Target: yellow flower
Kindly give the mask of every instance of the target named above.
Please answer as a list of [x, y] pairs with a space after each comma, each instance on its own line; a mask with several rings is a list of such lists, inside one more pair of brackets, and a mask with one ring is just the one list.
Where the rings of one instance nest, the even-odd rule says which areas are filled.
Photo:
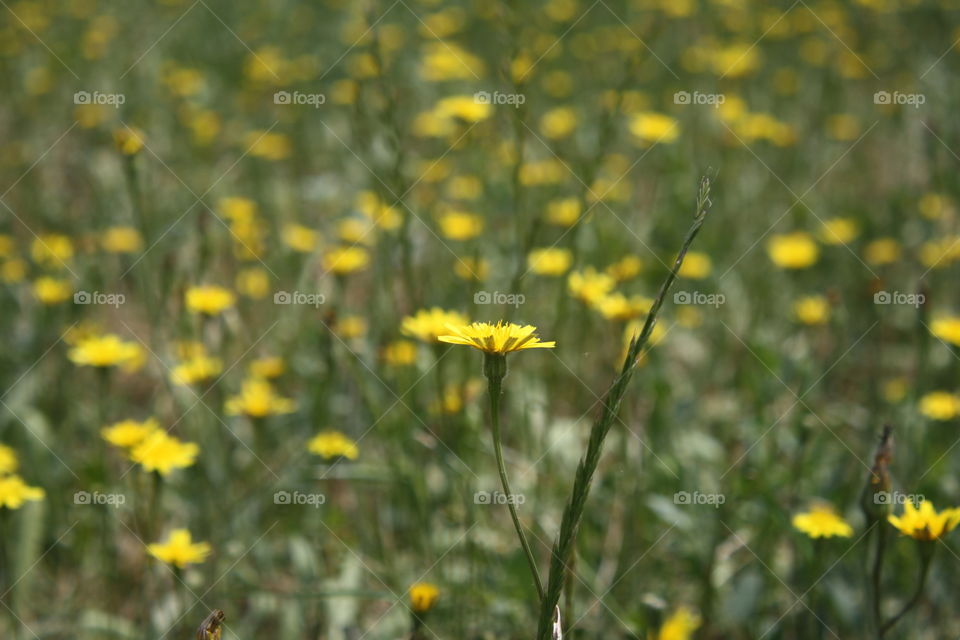
[[613, 278], [618, 282], [622, 282], [632, 279], [640, 273], [642, 269], [642, 261], [637, 256], [629, 255], [618, 261], [611, 264], [605, 269], [605, 273]]
[[0, 507], [5, 507], [11, 509], [18, 509], [27, 501], [38, 501], [43, 499], [45, 495], [44, 490], [38, 487], [33, 487], [26, 484], [20, 476], [16, 475], [8, 475], [4, 476], [0, 476]]
[[218, 358], [212, 357], [205, 354], [199, 354], [184, 361], [174, 367], [170, 373], [171, 382], [176, 385], [190, 385], [209, 380], [220, 374], [223, 369], [222, 361]]
[[248, 370], [253, 377], [268, 379], [276, 378], [283, 374], [285, 370], [285, 365], [282, 358], [273, 356], [265, 356], [257, 359], [250, 363]]
[[906, 397], [908, 390], [908, 384], [906, 378], [893, 378], [884, 382], [882, 389], [883, 396], [886, 401], [894, 404], [899, 402]]
[[467, 317], [457, 311], [447, 311], [438, 307], [420, 310], [416, 314], [403, 318], [401, 322], [401, 333], [428, 343], [436, 343], [440, 335], [448, 334], [448, 325], [462, 325], [467, 324]]
[[249, 155], [273, 161], [278, 161], [287, 158], [290, 154], [292, 149], [290, 140], [286, 135], [279, 133], [274, 133], [260, 130], [256, 130], [248, 133], [245, 140]]
[[482, 258], [462, 257], [457, 259], [453, 266], [454, 274], [461, 279], [469, 281], [482, 281], [486, 279], [489, 271], [489, 265], [488, 261]]
[[960, 414], [960, 397], [956, 394], [944, 391], [935, 391], [926, 394], [920, 398], [920, 412], [925, 416], [931, 419], [943, 421], [950, 420]]
[[225, 409], [229, 415], [238, 415], [243, 414], [256, 418], [260, 418], [268, 416], [292, 413], [295, 409], [295, 404], [293, 400], [279, 396], [267, 381], [256, 378], [249, 378], [243, 381], [240, 395], [231, 396], [226, 400]]
[[442, 216], [439, 222], [441, 231], [444, 236], [453, 240], [467, 240], [477, 236], [483, 231], [483, 219], [479, 216], [470, 213], [457, 211], [450, 211]]
[[251, 267], [238, 271], [235, 280], [235, 286], [238, 292], [243, 295], [253, 299], [261, 299], [269, 293], [270, 289], [270, 283], [268, 274], [262, 267]]
[[73, 244], [69, 237], [61, 234], [44, 234], [35, 238], [31, 244], [31, 258], [40, 265], [57, 268], [62, 268], [66, 262], [74, 255]]
[[577, 125], [577, 118], [576, 113], [572, 108], [566, 107], [558, 107], [547, 111], [541, 118], [540, 123], [540, 131], [549, 139], [559, 140], [568, 137], [575, 129]]
[[406, 340], [396, 340], [385, 347], [383, 354], [385, 361], [389, 364], [395, 366], [407, 366], [416, 362], [417, 352], [417, 348], [414, 342]]
[[960, 347], [960, 317], [940, 317], [933, 320], [930, 327], [931, 332], [935, 337]]
[[628, 298], [620, 293], [606, 295], [591, 304], [607, 319], [624, 321], [634, 319], [646, 315], [652, 307], [653, 300], [644, 296], [635, 295]]
[[474, 200], [482, 195], [483, 189], [483, 184], [478, 177], [471, 175], [459, 175], [451, 178], [446, 187], [447, 193], [451, 198], [463, 200]]
[[559, 276], [564, 274], [570, 267], [572, 263], [572, 255], [570, 251], [566, 249], [556, 248], [544, 248], [542, 249], [535, 249], [530, 252], [527, 259], [529, 269], [534, 273], [547, 276]]
[[697, 628], [699, 628], [701, 623], [701, 619], [695, 612], [688, 608], [684, 607], [680, 607], [669, 616], [664, 622], [655, 636], [651, 636], [651, 640], [690, 640]]
[[484, 66], [481, 60], [455, 44], [447, 41], [435, 41], [425, 45], [420, 68], [421, 74], [426, 80], [435, 82], [450, 80], [474, 80], [484, 72]]
[[795, 301], [793, 305], [793, 311], [796, 318], [804, 324], [811, 325], [821, 325], [826, 323], [829, 318], [830, 312], [830, 307], [827, 299], [822, 296], [806, 296]]
[[849, 537], [853, 535], [853, 529], [841, 516], [837, 514], [831, 506], [826, 504], [814, 504], [805, 512], [799, 513], [793, 516], [792, 526], [812, 538]]
[[918, 209], [922, 216], [927, 219], [932, 220], [940, 219], [946, 211], [950, 209], [951, 205], [949, 196], [943, 194], [933, 193], [927, 193], [918, 201]]
[[125, 420], [100, 429], [102, 437], [111, 444], [124, 448], [131, 448], [141, 443], [149, 436], [155, 432], [159, 431], [159, 424], [155, 419], [150, 418], [142, 422], [138, 422], [134, 420]]
[[515, 351], [533, 348], [551, 348], [555, 347], [555, 342], [541, 342], [536, 333], [536, 327], [529, 325], [523, 326], [500, 321], [495, 325], [488, 323], [476, 322], [471, 324], [455, 325], [448, 326], [448, 331], [453, 335], [442, 335], [437, 338], [440, 342], [470, 346], [486, 353], [502, 355]]
[[104, 250], [110, 253], [134, 253], [140, 250], [142, 246], [142, 239], [139, 232], [135, 229], [131, 227], [112, 227], [105, 230], [102, 234], [100, 242]]
[[770, 258], [777, 266], [786, 269], [800, 269], [808, 267], [817, 262], [819, 255], [819, 249], [810, 235], [805, 232], [799, 231], [786, 234], [780, 234], [772, 236], [767, 244], [767, 251]]
[[710, 257], [705, 253], [694, 251], [688, 251], [685, 257], [678, 274], [681, 277], [693, 279], [703, 279], [710, 275], [712, 265]]
[[15, 451], [11, 447], [1, 444], [0, 445], [0, 476], [13, 473], [17, 470], [18, 462]]
[[193, 543], [190, 532], [186, 529], [176, 529], [170, 532], [166, 540], [161, 543], [155, 543], [147, 545], [147, 550], [152, 556], [165, 563], [174, 565], [181, 569], [190, 564], [202, 563], [212, 551], [209, 544], [205, 542]]
[[359, 452], [357, 443], [340, 432], [331, 430], [322, 432], [317, 435], [309, 441], [308, 446], [309, 451], [326, 459], [330, 459], [341, 457], [353, 460], [357, 459]]
[[285, 244], [295, 251], [303, 253], [311, 253], [316, 247], [319, 241], [319, 234], [308, 227], [298, 224], [288, 224], [283, 227], [282, 237]]
[[68, 280], [45, 276], [35, 279], [33, 285], [33, 292], [36, 298], [42, 303], [46, 305], [53, 305], [61, 303], [69, 299], [73, 293], [73, 288]]
[[588, 267], [583, 271], [577, 271], [571, 272], [568, 278], [568, 288], [572, 296], [590, 305], [594, 304], [612, 291], [615, 285], [614, 278], [604, 273], [599, 273], [592, 267]]
[[821, 242], [828, 245], [832, 245], [847, 244], [856, 238], [859, 232], [859, 229], [856, 221], [850, 218], [832, 218], [822, 222], [818, 236]]
[[22, 281], [26, 275], [27, 265], [23, 260], [15, 258], [13, 259], [5, 260], [0, 267], [0, 277], [6, 284], [14, 283]]
[[156, 471], [163, 476], [168, 475], [174, 469], [190, 467], [194, 464], [199, 452], [199, 446], [192, 442], [184, 442], [162, 430], [156, 430], [131, 449], [130, 456], [133, 461], [138, 463], [147, 471]]
[[217, 315], [225, 310], [234, 306], [236, 299], [232, 292], [222, 287], [211, 285], [190, 287], [186, 292], [185, 299], [187, 308], [196, 313], [200, 313], [212, 316]]
[[369, 254], [366, 249], [358, 247], [340, 247], [332, 250], [326, 253], [323, 258], [323, 266], [326, 271], [331, 271], [338, 275], [345, 275], [363, 269], [369, 264], [370, 258]]
[[901, 252], [900, 244], [894, 238], [879, 238], [869, 243], [864, 250], [864, 258], [868, 264], [878, 266], [889, 264], [895, 262], [900, 258]]
[[363, 317], [355, 315], [349, 315], [341, 318], [337, 321], [334, 330], [337, 336], [345, 340], [361, 337], [367, 332], [367, 325], [366, 321]]
[[399, 228], [402, 224], [403, 219], [401, 213], [394, 207], [387, 204], [381, 199], [379, 195], [371, 191], [364, 191], [358, 194], [355, 205], [358, 210], [370, 221], [376, 226], [386, 230], [393, 230]]
[[678, 121], [669, 115], [653, 112], [640, 112], [632, 117], [629, 126], [630, 132], [641, 142], [645, 144], [662, 142], [671, 143], [676, 140], [680, 133]]
[[145, 145], [143, 132], [138, 129], [127, 126], [113, 131], [113, 137], [115, 145], [118, 151], [125, 155], [136, 155]]
[[903, 515], [899, 516], [889, 515], [887, 520], [904, 535], [910, 536], [918, 540], [927, 541], [937, 540], [954, 529], [960, 521], [960, 508], [946, 509], [937, 513], [932, 502], [925, 500], [920, 503], [919, 509], [910, 501], [905, 502]]
[[142, 350], [136, 343], [123, 341], [116, 334], [106, 334], [101, 336], [93, 336], [79, 341], [76, 346], [68, 352], [68, 357], [75, 365], [84, 366], [105, 367], [136, 364], [142, 357]]
[[221, 198], [218, 203], [218, 207], [225, 217], [233, 222], [244, 221], [249, 221], [256, 217], [257, 211], [257, 205], [254, 201], [247, 198], [235, 196]]
[[576, 223], [580, 216], [581, 212], [581, 207], [580, 200], [575, 197], [569, 197], [550, 201], [547, 205], [547, 221], [551, 224], [556, 226], [569, 227]]
[[438, 588], [435, 584], [419, 582], [412, 585], [409, 589], [411, 603], [411, 607], [415, 613], [420, 614], [426, 613], [435, 605], [440, 593]]
[[438, 101], [434, 108], [434, 114], [441, 118], [458, 118], [467, 122], [475, 123], [489, 118], [493, 112], [493, 108], [491, 104], [477, 100], [473, 95], [449, 96]]

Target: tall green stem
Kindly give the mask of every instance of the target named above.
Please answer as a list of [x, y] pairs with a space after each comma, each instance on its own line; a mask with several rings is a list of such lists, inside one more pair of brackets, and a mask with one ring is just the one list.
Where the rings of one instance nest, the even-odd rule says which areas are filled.
[[922, 596], [929, 571], [929, 569], [936, 543], [931, 541], [919, 541], [921, 560], [919, 567], [918, 583], [913, 595], [900, 611], [879, 628], [879, 637], [883, 638], [886, 633], [907, 613], [919, 602]]

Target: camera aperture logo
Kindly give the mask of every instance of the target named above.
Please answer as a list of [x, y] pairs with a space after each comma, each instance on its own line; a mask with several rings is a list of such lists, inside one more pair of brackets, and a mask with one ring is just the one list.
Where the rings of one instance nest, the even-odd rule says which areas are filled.
[[125, 94], [119, 93], [103, 93], [99, 91], [87, 92], [89, 91], [78, 91], [74, 93], [73, 100], [74, 104], [79, 105], [97, 105], [112, 106], [117, 109], [126, 102]]
[[82, 291], [76, 291], [73, 296], [74, 304], [81, 305], [108, 305], [116, 308], [125, 303], [125, 295], [120, 293], [107, 293], [96, 291], [92, 292]]
[[725, 295], [720, 293], [707, 293], [696, 291], [676, 291], [673, 296], [674, 303], [680, 305], [689, 305], [712, 306], [716, 308], [726, 303]]
[[474, 94], [474, 102], [479, 104], [502, 105], [510, 105], [518, 108], [526, 102], [526, 98], [524, 94], [518, 93], [504, 93], [497, 91], [492, 92], [484, 91], [479, 91]]
[[926, 102], [926, 98], [925, 94], [918, 94], [904, 93], [897, 91], [890, 92], [882, 90], [875, 92], [873, 99], [875, 105], [900, 105], [911, 106], [917, 109]]
[[489, 492], [485, 491], [477, 491], [474, 495], [474, 503], [478, 505], [506, 505], [510, 504], [519, 506], [525, 503], [525, 494], [508, 494], [498, 491]]
[[311, 293], [296, 291], [291, 292], [283, 291], [274, 292], [274, 304], [285, 305], [304, 305], [313, 306], [317, 308], [325, 303], [325, 295], [320, 293]]
[[681, 505], [710, 505], [716, 508], [725, 503], [726, 499], [724, 494], [716, 493], [702, 493], [698, 491], [691, 492], [681, 491], [674, 494], [674, 504]]
[[474, 304], [481, 305], [490, 305], [490, 304], [514, 306], [516, 308], [525, 303], [525, 296], [522, 294], [514, 294], [495, 291], [491, 292], [487, 291], [479, 291], [474, 293]]
[[311, 106], [316, 109], [325, 104], [326, 100], [325, 94], [319, 93], [306, 93], [298, 91], [289, 92], [287, 91], [276, 91], [273, 97], [274, 104], [281, 105]]
[[282, 490], [274, 493], [273, 500], [274, 504], [278, 505], [295, 506], [309, 506], [317, 508], [325, 504], [326, 500], [325, 494], [319, 493], [306, 493], [295, 490], [293, 492]]
[[90, 492], [80, 490], [74, 493], [74, 505], [103, 505], [112, 506], [117, 509], [126, 502], [125, 494], [119, 493], [102, 493], [98, 491]]
[[879, 291], [874, 294], [874, 304], [881, 305], [905, 305], [917, 308], [925, 304], [926, 298], [923, 293], [909, 294], [897, 291]]

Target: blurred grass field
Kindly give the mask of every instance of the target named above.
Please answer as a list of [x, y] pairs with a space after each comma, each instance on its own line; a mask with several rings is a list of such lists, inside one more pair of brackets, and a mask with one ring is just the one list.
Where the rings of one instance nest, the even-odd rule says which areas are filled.
[[[0, 638], [29, 639], [191, 639], [212, 609], [223, 609], [222, 639], [537, 638], [541, 606], [507, 506], [515, 506], [544, 584], [577, 467], [610, 389], [698, 210], [698, 185], [708, 178], [711, 209], [670, 290], [605, 443], [565, 575], [560, 608], [563, 637], [674, 640], [958, 637], [960, 484], [960, 304], [955, 287], [960, 258], [959, 4], [956, 0], [756, 1], [740, 0], [413, 0], [288, 2], [0, 0], [0, 299]], [[528, 324], [557, 346], [509, 355], [499, 412], [510, 491], [501, 486], [491, 428], [485, 354], [440, 340], [470, 321]]]

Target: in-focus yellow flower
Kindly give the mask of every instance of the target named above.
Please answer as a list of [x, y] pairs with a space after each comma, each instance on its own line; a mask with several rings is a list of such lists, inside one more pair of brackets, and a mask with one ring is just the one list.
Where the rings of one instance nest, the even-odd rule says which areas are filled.
[[268, 416], [292, 413], [295, 409], [295, 404], [293, 400], [279, 396], [267, 381], [257, 378], [248, 378], [242, 382], [241, 394], [226, 398], [225, 411], [230, 415], [239, 415], [244, 414], [251, 417], [260, 418]]
[[446, 238], [453, 240], [466, 240], [479, 236], [483, 229], [483, 220], [480, 216], [466, 212], [456, 211], [450, 211], [442, 216], [439, 221], [441, 232]]
[[135, 229], [131, 227], [112, 227], [103, 231], [100, 241], [102, 247], [106, 252], [121, 254], [138, 252], [142, 247], [142, 239], [140, 233]]
[[469, 346], [486, 353], [502, 355], [515, 351], [534, 348], [552, 348], [556, 345], [554, 341], [542, 342], [536, 334], [536, 327], [529, 325], [522, 326], [512, 323], [504, 323], [500, 320], [496, 325], [488, 323], [479, 322], [461, 325], [452, 325], [448, 327], [449, 335], [442, 335], [438, 337], [439, 341], [454, 344]]
[[547, 221], [551, 224], [556, 226], [569, 227], [576, 223], [580, 216], [582, 207], [579, 199], [575, 197], [569, 197], [550, 201], [547, 205]]
[[423, 582], [419, 582], [412, 585], [409, 589], [411, 603], [411, 607], [415, 613], [422, 614], [427, 612], [432, 609], [440, 595], [439, 588], [434, 584]]
[[449, 325], [457, 326], [467, 324], [467, 317], [456, 311], [449, 311], [436, 307], [420, 310], [412, 316], [404, 317], [401, 322], [401, 333], [428, 343], [437, 343], [440, 335], [445, 335], [449, 333], [448, 329]]
[[869, 265], [879, 266], [890, 264], [897, 261], [900, 257], [902, 252], [899, 242], [893, 238], [879, 238], [869, 243], [864, 250], [864, 259]]
[[777, 266], [786, 269], [801, 269], [809, 267], [817, 262], [819, 255], [819, 249], [811, 236], [807, 232], [798, 231], [786, 234], [780, 234], [772, 236], [767, 244], [767, 251], [770, 258]]
[[527, 260], [530, 271], [539, 275], [550, 276], [561, 276], [569, 269], [572, 263], [572, 254], [569, 250], [560, 248], [544, 248], [542, 249], [534, 249], [529, 254]]
[[855, 219], [838, 217], [829, 219], [822, 222], [818, 235], [821, 242], [828, 245], [835, 245], [846, 244], [854, 240], [860, 231]]
[[33, 283], [33, 291], [34, 295], [42, 304], [49, 305], [59, 304], [68, 300], [73, 295], [73, 288], [69, 280], [56, 278], [47, 276], [43, 276], [36, 279]]
[[407, 366], [415, 363], [417, 355], [417, 347], [414, 342], [407, 340], [397, 340], [390, 343], [384, 348], [383, 353], [384, 360], [390, 365], [395, 366]]
[[188, 309], [193, 312], [212, 316], [217, 315], [234, 306], [236, 299], [235, 295], [228, 289], [213, 285], [189, 287], [185, 294], [185, 302]]
[[124, 448], [130, 448], [139, 444], [152, 434], [159, 431], [159, 424], [153, 417], [141, 422], [130, 419], [118, 422], [101, 429], [101, 436], [111, 444]]
[[17, 475], [0, 476], [0, 507], [12, 509], [18, 509], [27, 501], [38, 501], [44, 499], [45, 493], [42, 488], [27, 485], [21, 477]]
[[933, 320], [930, 327], [931, 333], [938, 338], [953, 345], [960, 346], [960, 317], [952, 316], [943, 316]]
[[792, 526], [812, 538], [849, 537], [853, 535], [853, 529], [830, 505], [819, 503], [810, 507], [808, 511], [795, 514], [792, 519]]
[[917, 509], [911, 501], [905, 502], [902, 516], [889, 515], [887, 520], [903, 534], [922, 541], [936, 541], [954, 529], [960, 521], [960, 508], [946, 509], [938, 513], [931, 501], [923, 500]]
[[701, 618], [692, 610], [686, 607], [680, 607], [669, 616], [664, 622], [656, 635], [649, 636], [651, 640], [691, 640], [695, 631], [701, 626]]
[[190, 467], [194, 464], [199, 452], [199, 446], [195, 443], [182, 441], [175, 437], [170, 435], [161, 429], [153, 432], [131, 449], [130, 458], [141, 465], [145, 471], [157, 471], [161, 476], [166, 476], [175, 469]]
[[706, 253], [695, 251], [688, 251], [680, 268], [677, 274], [681, 277], [693, 279], [703, 279], [709, 276], [712, 266], [711, 258]]
[[311, 253], [316, 247], [319, 241], [319, 234], [311, 228], [298, 224], [288, 224], [283, 227], [282, 236], [284, 243], [293, 250], [302, 253]]
[[629, 124], [629, 130], [640, 142], [646, 145], [660, 142], [665, 143], [673, 143], [680, 134], [679, 123], [675, 118], [664, 114], [653, 112], [641, 112], [632, 117]]
[[613, 278], [618, 282], [623, 282], [631, 279], [637, 276], [642, 270], [643, 264], [639, 257], [632, 255], [628, 255], [618, 261], [607, 266], [605, 273]]
[[10, 474], [16, 471], [18, 467], [18, 460], [15, 452], [11, 447], [1, 444], [0, 445], [0, 475]]
[[106, 334], [99, 336], [93, 336], [79, 341], [76, 346], [68, 352], [68, 358], [75, 364], [82, 366], [104, 367], [132, 365], [142, 358], [142, 349], [136, 343], [124, 341], [114, 334]]
[[206, 542], [193, 542], [190, 532], [186, 529], [176, 529], [171, 531], [165, 541], [148, 545], [147, 550], [154, 557], [161, 561], [175, 566], [182, 569], [188, 565], [202, 563], [211, 552], [211, 546]]
[[170, 374], [171, 382], [176, 385], [191, 385], [211, 380], [222, 372], [223, 366], [221, 359], [202, 354], [198, 354], [174, 366]]
[[367, 250], [360, 247], [340, 247], [332, 250], [326, 253], [323, 258], [323, 266], [326, 271], [334, 273], [338, 275], [344, 275], [364, 269], [369, 264], [370, 256]]
[[359, 448], [355, 441], [338, 431], [329, 430], [320, 433], [310, 440], [308, 444], [308, 450], [312, 453], [320, 456], [327, 460], [340, 457], [354, 460], [358, 458], [359, 454]]
[[285, 370], [285, 364], [282, 358], [274, 356], [266, 356], [257, 359], [251, 362], [248, 368], [251, 376], [266, 379], [272, 379], [281, 376]]
[[591, 306], [612, 291], [616, 283], [612, 277], [604, 273], [599, 273], [592, 267], [588, 267], [584, 270], [571, 272], [568, 278], [568, 288], [572, 296]]
[[806, 296], [795, 301], [793, 305], [793, 311], [795, 316], [801, 323], [809, 325], [821, 325], [826, 323], [830, 315], [830, 305], [826, 298], [818, 295]]
[[116, 148], [123, 154], [132, 156], [136, 154], [142, 149], [145, 144], [145, 137], [142, 131], [136, 128], [126, 126], [113, 131], [113, 137]]
[[921, 413], [925, 416], [934, 420], [945, 421], [950, 420], [960, 414], [960, 398], [957, 394], [944, 391], [935, 391], [926, 394], [920, 398], [919, 407]]

